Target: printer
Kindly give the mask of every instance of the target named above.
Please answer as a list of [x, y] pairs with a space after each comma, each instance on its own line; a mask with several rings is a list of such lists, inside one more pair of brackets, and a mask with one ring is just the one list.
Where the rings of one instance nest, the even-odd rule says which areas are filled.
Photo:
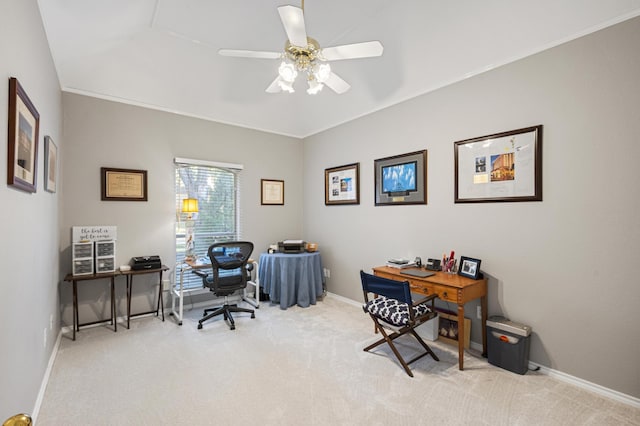
[[278, 243], [278, 252], [291, 254], [304, 253], [306, 244], [303, 240], [285, 240]]
[[146, 256], [132, 257], [130, 264], [132, 270], [138, 270], [157, 269], [163, 267], [159, 256], [155, 255], [153, 256]]

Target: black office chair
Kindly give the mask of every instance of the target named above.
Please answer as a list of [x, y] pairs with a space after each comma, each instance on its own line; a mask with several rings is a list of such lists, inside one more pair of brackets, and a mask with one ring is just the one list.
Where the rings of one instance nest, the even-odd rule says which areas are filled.
[[224, 305], [220, 307], [209, 309], [205, 309], [203, 318], [198, 321], [198, 329], [202, 329], [202, 323], [218, 315], [224, 315], [224, 319], [229, 321], [230, 329], [235, 330], [235, 323], [231, 313], [251, 313], [251, 318], [255, 318], [254, 310], [239, 307], [235, 304], [229, 304], [228, 297], [235, 292], [246, 287], [252, 265], [248, 265], [248, 261], [253, 249], [253, 242], [231, 242], [215, 243], [209, 247], [208, 253], [212, 266], [212, 275], [200, 270], [192, 271], [202, 277], [204, 287], [208, 287], [215, 295], [225, 298]]
[[[416, 327], [437, 316], [434, 305], [434, 299], [438, 296], [434, 294], [413, 302], [408, 281], [401, 282], [376, 276], [360, 271], [365, 303], [363, 307], [364, 312], [369, 314], [375, 324], [375, 328], [383, 337], [363, 350], [368, 351], [386, 342], [390, 347], [408, 375], [413, 377], [409, 364], [428, 354], [435, 360], [440, 360], [431, 349], [415, 331]], [[413, 335], [425, 350], [420, 354], [407, 362], [403, 358], [394, 344], [395, 339], [407, 333]], [[375, 299], [369, 300], [369, 292], [376, 295]], [[385, 328], [392, 330], [390, 334], [386, 333]]]

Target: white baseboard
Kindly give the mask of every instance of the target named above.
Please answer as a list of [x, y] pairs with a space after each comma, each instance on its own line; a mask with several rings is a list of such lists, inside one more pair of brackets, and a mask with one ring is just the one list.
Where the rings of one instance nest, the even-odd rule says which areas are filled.
[[[563, 382], [568, 383], [597, 394], [640, 409], [640, 399], [605, 387], [545, 366], [529, 361], [529, 369], [533, 370], [537, 370], [541, 373], [557, 379]], [[333, 293], [327, 292], [327, 296], [346, 303], [353, 306], [361, 307], [362, 303], [355, 301]], [[482, 344], [471, 341], [470, 348], [482, 354]]]
[[52, 369], [57, 355], [61, 340], [62, 334], [62, 330], [59, 331], [56, 341], [53, 347], [41, 384], [34, 407], [31, 415], [33, 424], [37, 424], [37, 419], [39, 412], [44, 396], [45, 392]]

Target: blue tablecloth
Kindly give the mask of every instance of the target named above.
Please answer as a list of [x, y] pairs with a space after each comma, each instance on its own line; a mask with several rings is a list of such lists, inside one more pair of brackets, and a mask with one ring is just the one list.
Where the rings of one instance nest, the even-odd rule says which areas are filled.
[[322, 296], [323, 290], [323, 271], [321, 257], [319, 252], [312, 253], [290, 254], [278, 253], [270, 254], [264, 253], [260, 255], [258, 270], [259, 283], [265, 293], [269, 295], [271, 301], [280, 304], [281, 309], [285, 309], [296, 304], [302, 307], [307, 307], [311, 304], [315, 304], [318, 297]]

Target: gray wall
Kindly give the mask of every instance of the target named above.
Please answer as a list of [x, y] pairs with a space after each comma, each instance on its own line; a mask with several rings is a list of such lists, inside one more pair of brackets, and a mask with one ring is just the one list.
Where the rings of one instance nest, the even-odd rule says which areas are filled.
[[[59, 330], [58, 299], [57, 295], [59, 244], [58, 238], [59, 200], [63, 184], [59, 181], [57, 194], [44, 191], [44, 136], [49, 134], [56, 143], [61, 157], [64, 144], [61, 137], [62, 115], [60, 90], [38, 8], [35, 0], [3, 0], [0, 4], [0, 118], [0, 139], [1, 143], [0, 160], [3, 183], [0, 187], [0, 203], [2, 207], [2, 239], [0, 261], [1, 278], [0, 289], [4, 302], [0, 311], [0, 384], [0, 421], [19, 412], [32, 412], [47, 364]], [[8, 94], [8, 81], [10, 77], [16, 77], [40, 114], [37, 168], [37, 192], [32, 194], [6, 186]], [[50, 318], [54, 324], [50, 329]]]
[[[243, 164], [241, 206], [243, 217], [242, 237], [255, 243], [254, 258], [267, 249], [268, 245], [284, 238], [300, 238], [302, 231], [302, 143], [296, 139], [78, 95], [65, 93], [63, 97], [64, 114], [65, 162], [62, 177], [66, 185], [62, 205], [61, 245], [64, 249], [59, 269], [66, 274], [71, 270], [70, 238], [72, 225], [117, 225], [116, 265], [127, 264], [132, 256], [158, 255], [171, 270], [169, 275], [174, 281], [175, 243], [174, 158], [178, 157]], [[148, 170], [148, 202], [100, 201], [100, 169], [104, 167]], [[80, 319], [82, 323], [109, 316], [107, 281], [79, 286]], [[131, 312], [145, 312], [155, 307], [150, 287], [158, 283], [156, 274], [136, 277]], [[285, 180], [285, 206], [260, 206], [260, 178]], [[60, 297], [62, 304], [64, 325], [72, 324], [72, 300], [69, 285], [62, 285]], [[115, 284], [119, 315], [126, 314], [125, 279], [118, 279]]]
[[[304, 227], [307, 240], [319, 242], [325, 265], [332, 271], [327, 290], [354, 300], [362, 300], [358, 271], [382, 264], [390, 257], [438, 257], [449, 251], [482, 259], [482, 269], [489, 278], [489, 315], [501, 314], [533, 327], [531, 361], [636, 397], [640, 397], [639, 278], [634, 266], [640, 251], [639, 191], [640, 125], [640, 18], [635, 19], [367, 116], [304, 140]], [[543, 202], [471, 204], [454, 204], [454, 141], [525, 127], [543, 124]], [[428, 148], [428, 206], [374, 206], [374, 159]], [[361, 162], [361, 204], [356, 206], [324, 206], [324, 169], [355, 162]], [[472, 341], [480, 342], [480, 325], [476, 317], [476, 303], [467, 304], [468, 315], [472, 320]]]

